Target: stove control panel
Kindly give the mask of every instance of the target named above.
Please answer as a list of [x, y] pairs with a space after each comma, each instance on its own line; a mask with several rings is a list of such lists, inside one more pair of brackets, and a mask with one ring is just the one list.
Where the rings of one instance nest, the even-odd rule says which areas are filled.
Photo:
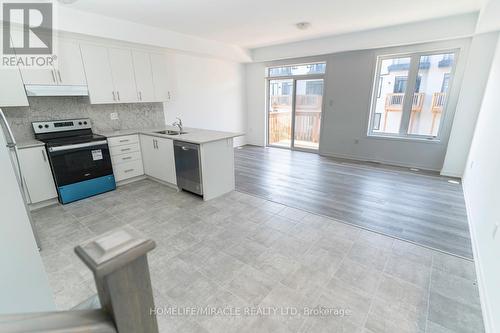
[[87, 129], [91, 129], [91, 123], [90, 119], [86, 118], [76, 119], [61, 120], [51, 121], [33, 122], [32, 124], [35, 134], [36, 134], [67, 131]]

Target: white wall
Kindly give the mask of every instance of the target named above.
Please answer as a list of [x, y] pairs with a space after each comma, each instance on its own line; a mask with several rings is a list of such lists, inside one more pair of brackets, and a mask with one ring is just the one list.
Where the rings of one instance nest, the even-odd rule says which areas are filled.
[[9, 154], [3, 132], [0, 126], [0, 180], [1, 184], [0, 199], [0, 314], [55, 311], [55, 306], [48, 281], [28, 218]]
[[476, 33], [481, 33], [500, 30], [500, 19], [499, 21], [500, 13], [500, 0], [483, 0], [484, 5], [481, 10], [476, 29]]
[[[227, 61], [176, 52], [168, 53], [169, 66], [171, 73], [170, 77], [172, 92], [172, 100], [163, 104], [167, 123], [175, 122], [175, 117], [179, 116], [183, 120], [184, 126], [215, 130], [234, 132], [246, 132], [245, 83], [245, 69], [243, 64]], [[245, 137], [235, 138], [235, 145], [241, 145], [245, 143]]]
[[464, 177], [464, 189], [474, 250], [474, 255], [476, 259], [476, 269], [478, 273], [480, 294], [483, 305], [483, 314], [486, 318], [486, 327], [488, 332], [500, 332], [500, 290], [499, 286], [500, 276], [500, 230], [494, 235], [495, 226], [500, 226], [500, 151], [498, 147], [500, 128], [500, 41], [499, 40], [485, 92], [472, 143]]
[[446, 40], [456, 38], [469, 37], [474, 34], [478, 17], [478, 13], [466, 14], [388, 27], [344, 34], [284, 44], [258, 48], [251, 50], [252, 54], [253, 60], [257, 62], [270, 61], [281, 59], [302, 57], [323, 54], [336, 53], [346, 51], [370, 49], [430, 42]]
[[456, 112], [446, 155], [441, 174], [448, 176], [462, 177], [464, 170], [476, 122], [479, 112], [492, 61], [495, 51], [498, 35], [497, 31], [492, 33], [484, 34], [474, 36], [472, 41]]
[[265, 71], [266, 65], [263, 63], [252, 63], [246, 65], [246, 99], [247, 121], [247, 132], [246, 139], [248, 144], [263, 146], [265, 145], [266, 129], [266, 117], [265, 112], [266, 102]]
[[[325, 56], [310, 57], [246, 65], [247, 73], [248, 143], [256, 145], [265, 145], [266, 140], [265, 85], [265, 67], [289, 63], [299, 63], [317, 61], [327, 61], [327, 70], [325, 88], [325, 109], [323, 113], [320, 146], [320, 153], [325, 155], [373, 161], [440, 171], [443, 163], [452, 122], [469, 47], [470, 39], [456, 40], [374, 50], [366, 50], [338, 53]], [[376, 59], [377, 54], [392, 54], [436, 50], [454, 49], [462, 48], [458, 61], [456, 73], [449, 100], [449, 113], [445, 116], [440, 142], [412, 141], [405, 139], [386, 139], [367, 137], [367, 131]]]

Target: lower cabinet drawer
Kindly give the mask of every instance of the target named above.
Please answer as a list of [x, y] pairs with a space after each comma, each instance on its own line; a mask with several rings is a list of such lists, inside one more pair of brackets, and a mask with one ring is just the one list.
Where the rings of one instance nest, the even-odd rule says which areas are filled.
[[134, 177], [139, 176], [144, 174], [143, 163], [142, 165], [142, 160], [137, 160], [135, 161], [127, 162], [118, 164], [113, 166], [115, 179], [117, 181], [119, 181]]
[[135, 135], [129, 135], [117, 137], [113, 137], [106, 139], [108, 140], [108, 144], [111, 148], [112, 147], [140, 142], [139, 141], [139, 137], [136, 133]]
[[114, 146], [116, 147], [111, 146], [110, 148], [110, 152], [112, 156], [134, 152], [140, 151], [140, 147], [139, 143], [132, 143], [134, 144], [130, 144], [119, 146]]
[[113, 155], [111, 156], [113, 165], [117, 165], [123, 163], [139, 160], [142, 160], [141, 152], [139, 151], [138, 151], [130, 153], [117, 155]]

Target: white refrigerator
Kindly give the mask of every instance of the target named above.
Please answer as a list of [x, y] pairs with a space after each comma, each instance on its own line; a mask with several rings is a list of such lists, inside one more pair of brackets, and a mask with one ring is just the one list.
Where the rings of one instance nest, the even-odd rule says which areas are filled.
[[55, 311], [55, 306], [45, 270], [40, 256], [28, 209], [24, 197], [17, 159], [17, 150], [14, 139], [2, 110], [0, 109], [0, 239], [0, 314], [51, 311]]

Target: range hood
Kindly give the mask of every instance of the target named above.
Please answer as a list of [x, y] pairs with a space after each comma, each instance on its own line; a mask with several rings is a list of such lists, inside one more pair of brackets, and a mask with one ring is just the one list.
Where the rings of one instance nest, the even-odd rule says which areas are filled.
[[25, 85], [25, 89], [28, 96], [88, 96], [88, 87], [85, 85]]

